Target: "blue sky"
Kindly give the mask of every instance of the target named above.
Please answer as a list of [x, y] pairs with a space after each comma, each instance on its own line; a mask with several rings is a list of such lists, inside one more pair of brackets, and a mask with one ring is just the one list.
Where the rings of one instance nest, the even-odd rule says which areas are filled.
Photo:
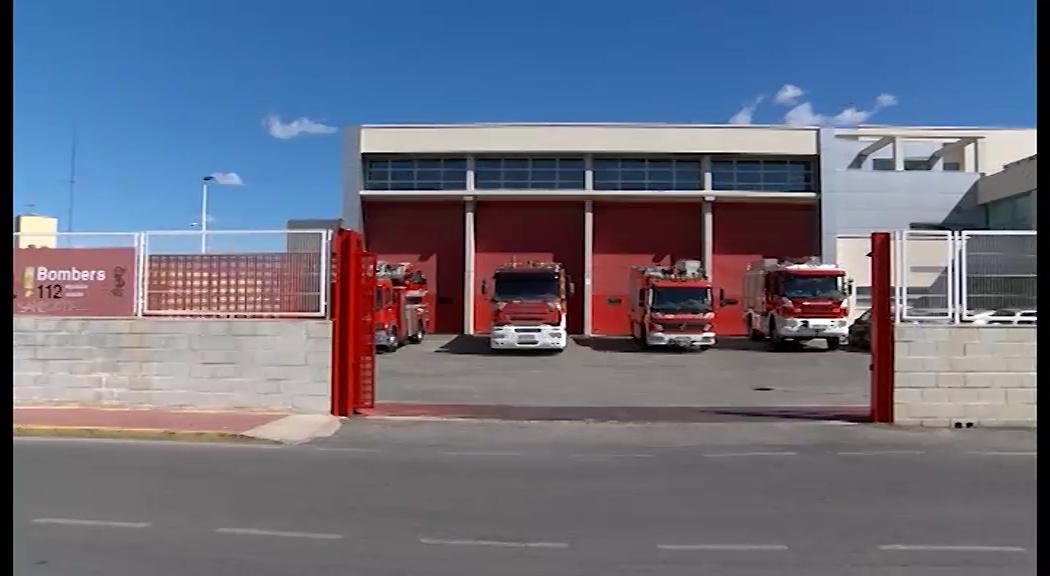
[[[199, 218], [199, 178], [215, 172], [239, 174], [244, 185], [213, 187], [211, 207], [215, 228], [281, 228], [287, 218], [333, 217], [339, 214], [341, 137], [322, 128], [364, 123], [510, 121], [636, 121], [722, 123], [762, 97], [750, 118], [753, 123], [834, 122], [866, 117], [881, 94], [884, 105], [866, 122], [887, 124], [1035, 126], [1035, 38], [1033, 0], [885, 0], [875, 3], [834, 0], [534, 0], [528, 3], [487, 0], [391, 0], [385, 3], [348, 0], [15, 0], [15, 212], [32, 203], [36, 211], [66, 218], [71, 126], [75, 120], [79, 136], [75, 231], [186, 229]], [[309, 118], [319, 130], [297, 133], [290, 120]], [[271, 132], [263, 121], [270, 113], [282, 119]]]

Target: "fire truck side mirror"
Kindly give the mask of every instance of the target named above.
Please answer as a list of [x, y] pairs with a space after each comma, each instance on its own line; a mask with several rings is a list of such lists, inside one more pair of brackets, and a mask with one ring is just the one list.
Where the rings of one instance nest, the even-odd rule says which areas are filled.
[[854, 289], [854, 280], [852, 279], [847, 279], [846, 282], [846, 291], [847, 295], [853, 295]]
[[738, 304], [738, 300], [731, 298], [726, 298], [724, 289], [719, 289], [719, 300], [720, 306], [729, 306]]
[[480, 286], [480, 290], [482, 295], [486, 295], [487, 293], [487, 281], [483, 279]]

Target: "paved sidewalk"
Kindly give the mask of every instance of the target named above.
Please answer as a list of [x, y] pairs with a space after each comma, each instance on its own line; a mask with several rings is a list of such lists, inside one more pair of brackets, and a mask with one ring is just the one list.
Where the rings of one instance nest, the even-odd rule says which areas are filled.
[[292, 415], [276, 413], [170, 410], [150, 408], [137, 409], [125, 408], [70, 407], [35, 406], [13, 408], [14, 435], [99, 437], [212, 441], [251, 440], [281, 443], [298, 443], [332, 434], [340, 426], [337, 418], [324, 415]]

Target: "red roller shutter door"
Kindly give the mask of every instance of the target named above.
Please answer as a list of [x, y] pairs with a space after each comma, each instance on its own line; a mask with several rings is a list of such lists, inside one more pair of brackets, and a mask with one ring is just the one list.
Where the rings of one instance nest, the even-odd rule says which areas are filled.
[[431, 314], [429, 330], [434, 333], [461, 333], [463, 328], [464, 236], [464, 205], [460, 202], [393, 202], [365, 201], [362, 206], [366, 248], [377, 255], [379, 260], [414, 262], [424, 272], [430, 284], [430, 304]]
[[601, 335], [627, 335], [631, 332], [628, 317], [630, 304], [628, 290], [631, 265], [668, 265], [678, 258], [702, 259], [702, 207], [700, 203], [609, 203], [594, 203], [594, 235], [592, 265], [592, 332]]
[[480, 293], [481, 281], [490, 278], [496, 267], [513, 259], [526, 260], [558, 261], [565, 265], [571, 280], [576, 286], [575, 295], [569, 298], [568, 332], [575, 334], [581, 333], [583, 311], [582, 286], [583, 276], [584, 210], [583, 203], [578, 201], [523, 202], [515, 201], [478, 202], [476, 209], [475, 232], [476, 236], [474, 325], [476, 333], [487, 333], [490, 329], [490, 307], [488, 298]]
[[[765, 256], [801, 257], [818, 254], [819, 217], [816, 205], [756, 203], [735, 203], [715, 202], [713, 208], [713, 261], [711, 271], [714, 284], [725, 289], [727, 297], [739, 298], [741, 294], [743, 275], [748, 265]], [[716, 328], [719, 335], [732, 336], [747, 335], [738, 304], [723, 309], [718, 315]]]

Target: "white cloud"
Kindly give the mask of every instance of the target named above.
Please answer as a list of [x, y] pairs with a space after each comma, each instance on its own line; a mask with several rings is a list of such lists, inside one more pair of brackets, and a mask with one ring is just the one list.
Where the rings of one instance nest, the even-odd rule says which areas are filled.
[[897, 105], [898, 99], [893, 94], [883, 93], [878, 96], [876, 100], [876, 107], [881, 108], [893, 106]]
[[777, 104], [786, 105], [794, 105], [800, 97], [806, 94], [804, 90], [792, 84], [784, 84], [777, 92], [772, 100]]
[[263, 125], [269, 134], [274, 137], [280, 139], [291, 139], [303, 134], [330, 134], [338, 132], [338, 128], [303, 117], [283, 123], [278, 115], [270, 114], [263, 120]]
[[243, 181], [239, 174], [234, 172], [224, 173], [219, 172], [210, 174], [210, 178], [217, 184], [223, 185], [238, 186], [243, 185]]
[[731, 117], [728, 122], [731, 124], [744, 125], [752, 124], [754, 113], [760, 103], [765, 99], [765, 95], [760, 95], [744, 105], [738, 112]]
[[849, 106], [834, 115], [825, 115], [816, 112], [810, 102], [804, 102], [794, 107], [786, 113], [783, 119], [786, 124], [793, 126], [855, 126], [864, 123], [882, 109], [897, 105], [898, 101], [893, 94], [883, 93], [878, 96], [872, 108], [868, 110], [859, 109], [854, 106]]

